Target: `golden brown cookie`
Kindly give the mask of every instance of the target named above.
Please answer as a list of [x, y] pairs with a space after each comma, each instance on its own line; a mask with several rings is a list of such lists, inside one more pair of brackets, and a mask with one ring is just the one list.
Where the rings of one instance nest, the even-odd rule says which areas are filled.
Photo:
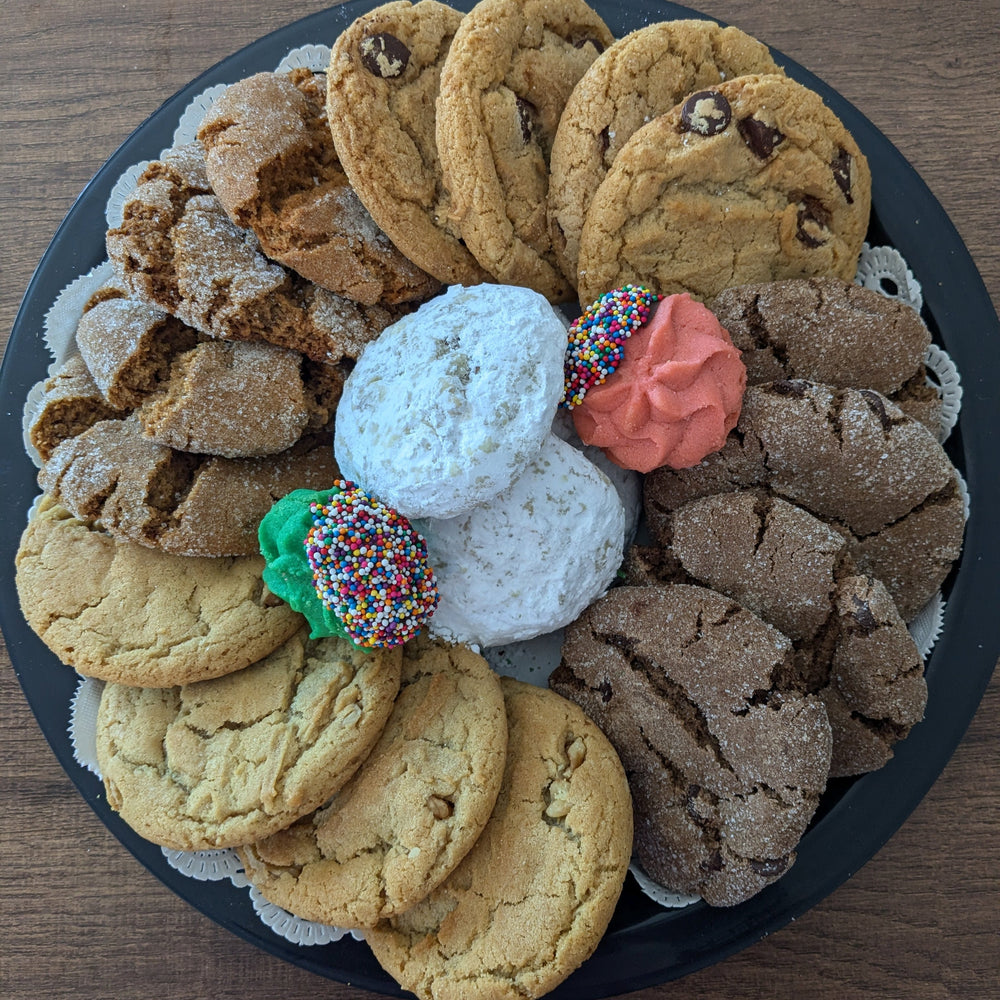
[[669, 890], [700, 895], [711, 905], [737, 905], [780, 877], [794, 863], [796, 846], [813, 815], [826, 784], [831, 758], [831, 732], [823, 702], [813, 695], [804, 696], [783, 687], [780, 680], [791, 654], [790, 640], [737, 603], [702, 586], [615, 587], [567, 629], [561, 662], [549, 681], [553, 688], [576, 701], [602, 728], [616, 748], [629, 775], [635, 807], [637, 856], [649, 877]]
[[140, 545], [119, 542], [90, 522], [77, 519], [47, 496], [42, 498], [22, 536], [15, 561], [17, 591], [27, 623], [60, 660], [86, 676], [128, 685], [159, 687], [192, 682], [234, 672], [267, 655], [302, 627], [302, 618], [272, 594], [262, 583], [263, 559], [258, 555], [219, 559], [172, 556]]
[[724, 290], [708, 304], [730, 335], [746, 366], [749, 385], [798, 377], [841, 387], [869, 388], [883, 394], [937, 435], [940, 428], [940, 396], [927, 382], [925, 356], [932, 336], [917, 312], [907, 304], [860, 285], [827, 276], [737, 286]]
[[553, 248], [564, 273], [576, 288], [580, 237], [589, 204], [622, 146], [643, 124], [672, 109], [689, 94], [738, 76], [756, 73], [781, 73], [765, 45], [738, 29], [699, 19], [682, 19], [649, 24], [618, 40], [595, 60], [573, 90], [559, 122], [551, 153], [548, 212]]
[[108, 254], [120, 281], [132, 296], [160, 307], [206, 335], [228, 340], [260, 340], [296, 350], [323, 363], [340, 364], [356, 360], [364, 346], [407, 307], [364, 306], [322, 288], [266, 258], [253, 234], [234, 225], [211, 190], [199, 143], [172, 149], [144, 170], [124, 207], [124, 220], [105, 235]]
[[549, 157], [559, 121], [573, 88], [598, 54], [610, 45], [614, 37], [598, 15], [581, 0], [553, 3], [546, 0], [480, 0], [459, 26], [441, 74], [436, 131], [438, 149], [455, 216], [466, 244], [482, 265], [502, 283], [529, 286], [555, 302], [571, 299], [573, 290], [558, 265], [549, 234], [547, 216]]
[[483, 658], [469, 648], [417, 639], [404, 646], [400, 693], [380, 739], [358, 772], [323, 808], [294, 825], [239, 850], [246, 874], [268, 900], [303, 918], [340, 927], [369, 927], [418, 903], [455, 868], [479, 836], [495, 804], [506, 760], [507, 726], [499, 680]]
[[267, 836], [315, 809], [350, 778], [374, 744], [391, 709], [399, 685], [400, 650], [366, 651], [339, 637], [310, 640], [304, 628], [265, 658], [226, 677], [168, 688], [139, 688], [109, 683], [103, 691], [97, 718], [97, 756], [109, 804], [139, 835], [168, 848], [190, 851], [232, 847]]
[[266, 254], [324, 288], [366, 305], [419, 301], [437, 292], [441, 285], [400, 253], [375, 223], [350, 186], [337, 157], [326, 115], [326, 75], [298, 68], [289, 73], [259, 73], [231, 85], [213, 103], [199, 127], [198, 138], [206, 152], [206, 172], [215, 193], [234, 224], [253, 230]]
[[806, 509], [844, 534], [858, 570], [883, 582], [904, 620], [910, 622], [938, 590], [961, 551], [965, 519], [958, 472], [936, 438], [923, 426], [874, 390], [839, 389], [803, 380], [783, 380], [747, 388], [739, 421], [722, 449], [692, 468], [678, 471], [662, 468], [645, 477], [644, 510], [654, 539], [669, 545], [669, 513], [688, 499], [757, 486]]
[[41, 488], [82, 520], [99, 521], [102, 529], [121, 541], [130, 541], [178, 555], [221, 556], [257, 554], [257, 526], [276, 500], [296, 488], [323, 489], [337, 478], [330, 433], [303, 436], [290, 448], [277, 454], [255, 458], [226, 458], [178, 451], [151, 441], [143, 434], [136, 412], [125, 419], [102, 420], [57, 445], [37, 477]]
[[578, 707], [551, 691], [503, 677], [509, 737], [506, 767], [496, 806], [482, 835], [457, 869], [424, 901], [365, 933], [378, 962], [403, 986], [423, 1000], [537, 997], [554, 988], [594, 951], [610, 920], [627, 871], [632, 846], [632, 815], [628, 784], [618, 756], [599, 729]]
[[683, 103], [640, 128], [622, 148], [591, 202], [581, 235], [579, 263], [579, 300], [589, 303], [611, 289], [630, 282], [648, 285], [661, 294], [689, 291], [695, 298], [710, 299], [731, 285], [817, 275], [853, 278], [869, 221], [871, 177], [867, 162], [850, 133], [815, 92], [782, 75], [743, 76], [688, 96]]
[[453, 284], [477, 284], [489, 277], [462, 242], [442, 175], [435, 137], [436, 105], [441, 68], [463, 14], [436, 0], [423, 0], [415, 4], [400, 0], [379, 6], [356, 19], [334, 42], [329, 63], [327, 106], [330, 128], [343, 168], [355, 191], [374, 219], [404, 254], [442, 282]]

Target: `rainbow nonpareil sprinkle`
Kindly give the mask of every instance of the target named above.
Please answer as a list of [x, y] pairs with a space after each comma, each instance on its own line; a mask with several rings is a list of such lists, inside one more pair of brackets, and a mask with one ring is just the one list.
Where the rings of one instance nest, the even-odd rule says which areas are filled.
[[650, 318], [652, 306], [663, 297], [644, 286], [627, 284], [600, 297], [570, 325], [564, 367], [564, 388], [560, 406], [571, 409], [581, 403], [587, 391], [595, 385], [602, 383], [617, 369], [623, 357], [625, 341]]
[[427, 561], [426, 543], [405, 517], [378, 501], [350, 481], [339, 481], [325, 502], [310, 503], [313, 524], [304, 543], [318, 598], [333, 611], [353, 640], [362, 647], [393, 647], [406, 641], [420, 630], [437, 606], [438, 594], [432, 570]]

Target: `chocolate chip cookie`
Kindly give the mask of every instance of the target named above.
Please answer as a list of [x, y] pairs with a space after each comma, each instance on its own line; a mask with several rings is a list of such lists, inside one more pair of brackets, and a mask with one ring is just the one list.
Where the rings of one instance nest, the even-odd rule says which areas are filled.
[[548, 230], [547, 206], [550, 152], [563, 110], [575, 85], [596, 57], [614, 41], [610, 31], [597, 14], [581, 0], [553, 4], [544, 0], [480, 0], [459, 26], [441, 74], [436, 133], [445, 183], [451, 192], [453, 212], [467, 246], [487, 271], [503, 283], [530, 286], [554, 302], [572, 299], [572, 288], [558, 265]]
[[645, 514], [653, 537], [669, 545], [669, 528], [665, 523], [674, 508], [696, 497], [759, 486], [810, 511], [844, 534], [858, 570], [883, 582], [905, 621], [911, 621], [940, 587], [960, 553], [965, 517], [958, 473], [936, 438], [922, 425], [872, 389], [839, 389], [803, 380], [784, 380], [747, 388], [739, 421], [722, 449], [688, 470], [655, 469], [644, 483]]
[[423, 300], [438, 291], [441, 284], [406, 258], [375, 223], [351, 187], [337, 157], [326, 114], [327, 76], [298, 68], [288, 73], [259, 73], [231, 85], [213, 103], [198, 129], [198, 139], [205, 151], [206, 174], [229, 218], [240, 227], [253, 229], [266, 255], [324, 288], [366, 305]]
[[264, 659], [226, 677], [167, 688], [140, 688], [108, 683], [102, 694], [97, 721], [97, 756], [109, 804], [138, 834], [162, 846], [187, 851], [233, 847], [267, 836], [317, 808], [354, 774], [379, 736], [399, 686], [401, 650], [362, 650], [348, 640], [332, 637], [311, 641], [303, 628]]
[[620, 149], [643, 124], [669, 111], [689, 94], [746, 74], [781, 73], [765, 45], [735, 27], [723, 27], [708, 20], [680, 19], [649, 24], [618, 40], [593, 62], [572, 92], [560, 120], [552, 146], [548, 200], [548, 216], [554, 252], [565, 275], [576, 288], [580, 238], [589, 204]]
[[270, 653], [302, 627], [302, 619], [262, 584], [263, 560], [258, 554], [234, 558], [177, 557], [143, 546], [118, 541], [91, 521], [78, 519], [49, 497], [43, 497], [23, 534], [15, 560], [17, 589], [24, 616], [33, 630], [61, 661], [85, 676], [132, 686], [165, 687], [216, 677], [241, 669]]
[[795, 849], [825, 789], [831, 758], [831, 731], [823, 703], [816, 697], [783, 689], [779, 679], [791, 656], [791, 641], [736, 602], [705, 588], [674, 584], [666, 587], [617, 587], [593, 605], [567, 630], [560, 664], [550, 679], [551, 687], [577, 702], [607, 732], [629, 775], [635, 805], [636, 855], [649, 877], [671, 891], [701, 895], [710, 905], [727, 906], [743, 902], [780, 877], [795, 861]]
[[624, 144], [592, 200], [582, 229], [579, 262], [579, 300], [590, 303], [606, 291], [629, 282], [647, 285], [661, 294], [687, 291], [697, 298], [709, 300], [731, 285], [827, 274], [851, 280], [869, 223], [871, 178], [867, 162], [848, 130], [815, 92], [782, 75], [742, 76], [688, 96], [680, 105], [643, 126]]
[[464, 244], [443, 178], [435, 136], [437, 99], [441, 69], [463, 14], [436, 0], [422, 0], [415, 4], [400, 0], [380, 6], [356, 19], [334, 42], [328, 72], [327, 108], [330, 130], [345, 173], [368, 211], [401, 252], [446, 284], [477, 284], [489, 277]]
[[404, 646], [400, 691], [381, 737], [355, 776], [320, 810], [282, 831], [239, 850], [248, 877], [268, 900], [303, 918], [340, 927], [367, 927], [404, 911], [428, 895], [457, 866], [479, 836], [495, 804], [506, 760], [507, 728], [501, 684], [484, 659], [470, 649], [417, 638]]
[[559, 984], [593, 952], [609, 923], [626, 875], [632, 843], [632, 816], [628, 784], [617, 754], [599, 728], [575, 705], [549, 690], [502, 678], [509, 734], [506, 764], [497, 803], [483, 833], [455, 871], [422, 902], [366, 932], [366, 938], [379, 962], [402, 986], [422, 999], [445, 998], [539, 997]]

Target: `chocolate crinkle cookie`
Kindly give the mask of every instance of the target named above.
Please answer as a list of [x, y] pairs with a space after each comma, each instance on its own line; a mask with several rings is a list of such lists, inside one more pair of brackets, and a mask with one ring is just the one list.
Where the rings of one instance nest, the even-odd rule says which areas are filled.
[[893, 747], [923, 716], [927, 696], [923, 659], [882, 582], [856, 571], [844, 535], [801, 508], [761, 490], [746, 490], [698, 498], [676, 508], [661, 525], [661, 537], [669, 534], [669, 545], [632, 548], [627, 556], [625, 574], [628, 584], [656, 586], [671, 582], [698, 583], [738, 601], [792, 640], [793, 658], [784, 682], [797, 690], [818, 695], [826, 706], [833, 732], [832, 777], [846, 776], [876, 769], [892, 757]]
[[561, 662], [549, 685], [581, 706], [606, 733], [620, 755], [630, 780], [635, 812], [635, 850], [649, 877], [670, 890], [701, 895], [710, 905], [727, 906], [743, 902], [780, 877], [795, 861], [795, 848], [812, 817], [826, 785], [831, 759], [832, 736], [826, 710], [820, 698], [795, 691], [784, 685], [793, 653], [790, 640], [738, 603], [707, 588], [679, 584], [650, 587], [621, 586], [610, 591], [567, 629]]
[[145, 168], [124, 208], [122, 224], [107, 231], [107, 253], [119, 279], [132, 296], [160, 307], [206, 335], [226, 340], [260, 340], [299, 351], [320, 362], [349, 365], [358, 358], [363, 347], [409, 307], [364, 306], [324, 289], [265, 257], [254, 234], [233, 224], [209, 185], [200, 146], [196, 143], [171, 150]]
[[931, 340], [930, 331], [912, 306], [854, 283], [829, 276], [822, 276], [736, 286], [723, 290], [709, 305], [742, 354], [750, 385], [786, 379], [802, 378], [831, 385], [870, 388], [888, 397], [905, 412], [923, 422], [936, 436], [940, 426], [941, 397], [927, 381], [925, 355]]
[[694, 498], [758, 486], [809, 511], [844, 535], [858, 571], [882, 581], [904, 620], [910, 622], [938, 591], [960, 553], [966, 516], [958, 472], [933, 434], [874, 389], [843, 389], [799, 379], [777, 381], [747, 388], [740, 419], [723, 448], [687, 470], [658, 469], [647, 476], [644, 486], [645, 511], [651, 534], [660, 544], [669, 544], [669, 526], [664, 525], [675, 508]]

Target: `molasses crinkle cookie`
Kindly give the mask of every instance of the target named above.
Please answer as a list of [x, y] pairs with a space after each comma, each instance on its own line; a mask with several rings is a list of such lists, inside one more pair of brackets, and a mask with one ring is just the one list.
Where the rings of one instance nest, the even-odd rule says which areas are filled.
[[688, 96], [681, 104], [643, 126], [625, 143], [591, 201], [581, 236], [579, 263], [579, 300], [590, 302], [608, 289], [630, 282], [642, 283], [663, 294], [687, 291], [698, 299], [710, 299], [731, 285], [828, 274], [847, 280], [853, 278], [869, 221], [871, 179], [867, 161], [847, 129], [816, 93], [782, 75], [742, 76]]
[[351, 187], [337, 157], [326, 115], [326, 75], [298, 68], [289, 73], [259, 73], [233, 84], [212, 103], [197, 132], [205, 153], [207, 177], [228, 216], [236, 225], [253, 230], [266, 254], [320, 286], [365, 305], [390, 304], [425, 299], [439, 290], [439, 283], [405, 257], [375, 223]]
[[794, 861], [796, 847], [825, 789], [831, 758], [831, 729], [821, 699], [783, 688], [779, 679], [791, 654], [790, 640], [737, 603], [703, 587], [675, 585], [663, 587], [615, 587], [567, 629], [561, 663], [550, 679], [551, 687], [579, 704], [608, 735], [630, 777], [634, 806], [637, 857], [648, 875], [668, 890], [700, 895], [711, 905], [736, 905], [782, 876]]
[[97, 754], [109, 804], [140, 835], [163, 846], [188, 851], [234, 847], [266, 837], [319, 807], [352, 776], [376, 742], [389, 715], [400, 681], [401, 650], [364, 651], [338, 637], [310, 640], [302, 628], [267, 657], [239, 671], [217, 679], [167, 688], [138, 688], [109, 683], [103, 691], [97, 718]]
[[611, 918], [628, 869], [632, 843], [632, 817], [628, 782], [615, 750], [597, 726], [574, 704], [545, 689], [502, 678], [509, 735], [505, 770], [496, 806], [479, 839], [452, 874], [422, 902], [368, 930], [365, 937], [383, 968], [422, 1000], [442, 1000], [539, 997], [555, 987], [593, 953]]

